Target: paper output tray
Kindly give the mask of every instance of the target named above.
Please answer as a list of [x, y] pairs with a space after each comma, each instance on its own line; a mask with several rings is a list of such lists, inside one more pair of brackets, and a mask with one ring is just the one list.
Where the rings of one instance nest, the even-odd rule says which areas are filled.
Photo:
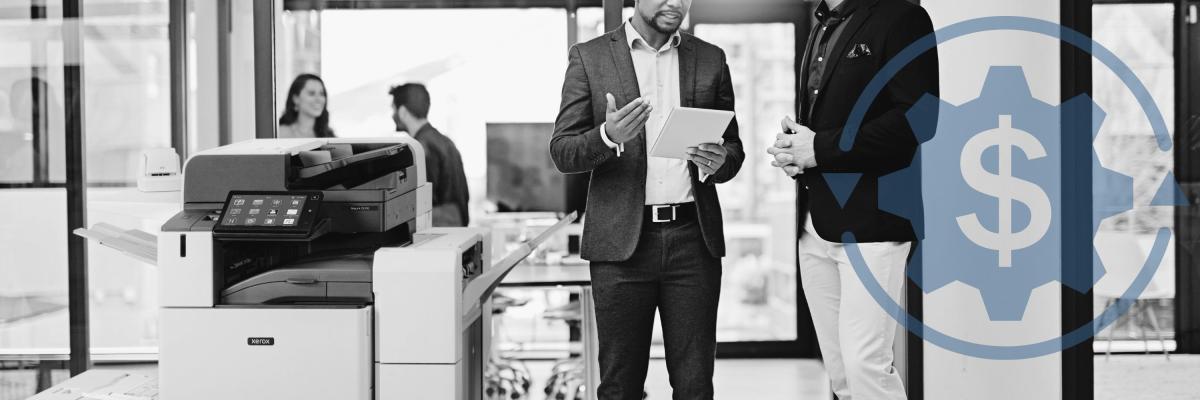
[[394, 145], [363, 152], [328, 162], [300, 169], [299, 174], [300, 178], [311, 178], [352, 164], [397, 155], [404, 149], [404, 145]]
[[153, 265], [157, 265], [157, 237], [143, 231], [134, 229], [126, 230], [107, 223], [96, 223], [91, 229], [79, 228], [72, 232], [81, 237], [96, 241], [105, 246], [122, 252], [140, 261]]
[[392, 172], [399, 172], [402, 179], [406, 173], [405, 167], [413, 165], [413, 154], [403, 143], [379, 148], [370, 148], [378, 145], [355, 145], [353, 149], [360, 152], [352, 156], [322, 164], [296, 169], [286, 185], [291, 190], [326, 190], [334, 187], [349, 188], [360, 186]]

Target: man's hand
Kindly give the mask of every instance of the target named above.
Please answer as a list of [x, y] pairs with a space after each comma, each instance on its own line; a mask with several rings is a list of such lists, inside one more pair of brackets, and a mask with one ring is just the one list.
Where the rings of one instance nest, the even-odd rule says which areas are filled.
[[712, 143], [704, 143], [694, 147], [689, 147], [688, 152], [690, 161], [695, 164], [700, 172], [709, 176], [714, 175], [725, 164], [728, 152], [723, 145]]
[[783, 132], [777, 135], [777, 139], [774, 145], [766, 150], [773, 157], [772, 166], [782, 168], [790, 177], [803, 173], [804, 169], [815, 167], [816, 161], [814, 145], [815, 133], [810, 129], [796, 123], [786, 116], [781, 123]]
[[618, 144], [622, 144], [636, 137], [641, 131], [650, 115], [652, 108], [646, 100], [639, 98], [632, 101], [623, 108], [617, 109], [614, 96], [610, 93], [606, 95], [607, 102], [605, 132], [610, 140]]

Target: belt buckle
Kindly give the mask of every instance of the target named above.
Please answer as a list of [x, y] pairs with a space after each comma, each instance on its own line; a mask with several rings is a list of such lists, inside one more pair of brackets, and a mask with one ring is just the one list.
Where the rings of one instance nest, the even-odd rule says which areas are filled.
[[[676, 205], [652, 205], [652, 222], [657, 223], [673, 222], [676, 218]], [[671, 210], [671, 217], [668, 219], [660, 219], [659, 215], [659, 211], [663, 209], [667, 209]]]

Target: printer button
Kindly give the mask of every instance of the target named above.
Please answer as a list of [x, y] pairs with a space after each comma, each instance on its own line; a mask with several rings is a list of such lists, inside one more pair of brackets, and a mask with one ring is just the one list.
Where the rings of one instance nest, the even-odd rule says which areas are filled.
[[318, 283], [317, 279], [294, 278], [289, 278], [285, 281], [290, 284], [305, 285], [309, 285]]

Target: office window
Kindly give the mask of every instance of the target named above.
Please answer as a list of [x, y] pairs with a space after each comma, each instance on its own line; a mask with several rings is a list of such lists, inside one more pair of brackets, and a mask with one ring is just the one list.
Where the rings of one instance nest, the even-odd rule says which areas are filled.
[[773, 143], [783, 116], [795, 114], [795, 79], [793, 68], [795, 57], [794, 24], [700, 24], [694, 28], [697, 36], [724, 49], [727, 55], [734, 88], [740, 133], [747, 158], [736, 180], [717, 186], [724, 214], [727, 257], [723, 260], [724, 268], [718, 326], [718, 340], [723, 342], [796, 340], [797, 328], [796, 299], [798, 278], [796, 271], [795, 182], [765, 160], [765, 149]]
[[69, 332], [66, 310], [67, 302], [66, 212], [65, 169], [62, 41], [56, 34], [64, 22], [58, 4], [34, 4], [27, 1], [9, 5], [0, 19], [0, 49], [5, 56], [0, 58], [0, 221], [0, 254], [4, 255], [0, 265], [0, 353], [5, 355], [0, 361], [0, 400], [23, 399], [35, 393], [38, 387], [65, 380], [64, 356], [43, 350], [66, 344]]
[[[179, 192], [148, 193], [139, 191], [136, 186], [142, 154], [146, 149], [171, 147], [170, 77], [167, 0], [84, 3], [84, 50], [85, 124], [88, 189], [88, 224], [106, 223], [156, 234], [162, 223], [180, 209]], [[157, 352], [157, 273], [153, 266], [135, 260], [120, 252], [92, 242], [88, 250], [90, 330], [93, 353], [116, 359], [143, 358]]]
[[[597, 7], [588, 7], [584, 8], [579, 8], [577, 13], [578, 19], [577, 25], [579, 34], [578, 41], [582, 43], [606, 33], [604, 17], [604, 9]], [[625, 7], [622, 12], [622, 21], [628, 20], [634, 13], [634, 9], [630, 7]]]
[[[1115, 74], [1098, 61], [1093, 61], [1095, 100], [1107, 114], [1095, 145], [1103, 165], [1134, 178], [1134, 209], [1102, 222], [1096, 245], [1107, 272], [1095, 287], [1095, 308], [1097, 314], [1123, 293], [1140, 270], [1154, 242], [1154, 236], [1159, 228], [1173, 228], [1174, 208], [1148, 206], [1167, 172], [1174, 170], [1173, 152], [1159, 150], [1149, 123], [1139, 103]], [[1175, 101], [1172, 18], [1174, 11], [1173, 4], [1107, 4], [1093, 6], [1094, 38], [1126, 62], [1149, 91], [1161, 111], [1169, 129], [1174, 130]], [[1127, 315], [1097, 335], [1095, 351], [1162, 351], [1163, 347], [1173, 349], [1174, 324], [1173, 317], [1175, 267], [1174, 246], [1172, 242], [1150, 284], [1137, 300], [1120, 300], [1134, 303]]]
[[[0, 220], [4, 220], [0, 235], [0, 337], [0, 399], [22, 399], [66, 377], [63, 362], [68, 356], [67, 271], [67, 201], [63, 186], [66, 182], [65, 111], [71, 99], [65, 98], [63, 64], [80, 63], [83, 68], [83, 105], [89, 223], [105, 222], [155, 232], [165, 208], [178, 207], [177, 197], [140, 194], [134, 187], [140, 154], [145, 148], [170, 147], [168, 78], [167, 0], [83, 2], [83, 21], [63, 20], [61, 1], [6, 2], [0, 9], [0, 52], [6, 55], [0, 59]], [[89, 250], [92, 353], [106, 353], [117, 358], [135, 348], [156, 346], [156, 277], [151, 267], [133, 261], [118, 252], [93, 244]], [[81, 22], [84, 59], [63, 60], [63, 25]]]
[[524, 123], [553, 122], [557, 114], [561, 84], [567, 61], [567, 17], [564, 9], [438, 9], [434, 10], [341, 10], [286, 12], [282, 33], [291, 58], [278, 60], [280, 65], [279, 104], [283, 104], [290, 81], [300, 73], [317, 73], [326, 82], [332, 129], [341, 137], [366, 137], [395, 135], [388, 92], [391, 86], [411, 82], [424, 83], [432, 94], [429, 122], [454, 141], [462, 155], [470, 190], [472, 215], [479, 215], [485, 208], [487, 123]]

